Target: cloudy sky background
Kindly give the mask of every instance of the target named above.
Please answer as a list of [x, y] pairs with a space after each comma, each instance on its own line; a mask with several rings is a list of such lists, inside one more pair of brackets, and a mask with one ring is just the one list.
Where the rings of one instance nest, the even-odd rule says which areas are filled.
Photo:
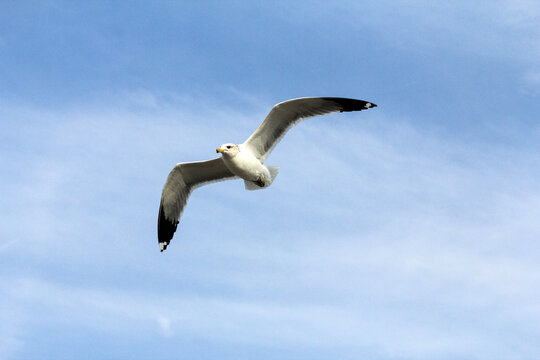
[[[532, 1], [493, 1], [485, 5], [466, 1], [290, 2], [135, 2], [129, 3], [1, 2], [0, 10], [0, 359], [118, 358], [327, 359], [536, 359], [540, 357], [540, 100], [540, 4]], [[271, 189], [247, 193], [239, 180], [200, 188], [192, 195], [173, 242], [165, 253], [158, 253], [156, 219], [162, 185], [175, 162], [214, 158], [217, 145], [245, 140], [276, 102], [303, 96], [345, 96], [376, 102], [380, 107], [360, 113], [339, 114], [311, 119], [291, 130], [267, 161], [282, 168]]]

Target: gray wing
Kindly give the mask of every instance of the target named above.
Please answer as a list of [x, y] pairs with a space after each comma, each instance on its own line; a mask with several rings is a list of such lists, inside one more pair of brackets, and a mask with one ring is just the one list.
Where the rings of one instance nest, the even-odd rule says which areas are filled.
[[372, 103], [360, 100], [344, 98], [326, 97], [305, 97], [286, 101], [278, 104], [273, 107], [263, 122], [251, 136], [244, 143], [257, 157], [263, 163], [274, 147], [291, 127], [303, 119], [314, 116], [337, 112], [343, 112], [358, 111], [378, 106]]
[[161, 251], [165, 250], [172, 238], [179, 222], [180, 217], [186, 204], [188, 197], [194, 189], [207, 183], [230, 179], [235, 177], [228, 169], [223, 162], [222, 158], [217, 158], [212, 160], [196, 162], [178, 163], [169, 174], [163, 189], [161, 199], [158, 218], [158, 240]]

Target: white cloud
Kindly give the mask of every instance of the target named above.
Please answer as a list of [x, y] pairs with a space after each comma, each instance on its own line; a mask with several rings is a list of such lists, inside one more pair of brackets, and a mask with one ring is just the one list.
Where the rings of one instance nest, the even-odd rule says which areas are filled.
[[162, 332], [164, 336], [168, 337], [172, 336], [173, 332], [172, 333], [171, 320], [167, 317], [159, 315], [156, 320], [158, 324], [158, 325]]
[[[403, 61], [407, 61], [407, 54], [411, 55], [414, 62], [420, 66], [438, 67], [442, 78], [446, 77], [448, 64], [463, 64], [464, 70], [472, 70], [471, 76], [477, 73], [481, 75], [483, 63], [488, 66], [505, 64], [506, 76], [514, 76], [516, 90], [522, 85], [527, 89], [531, 84], [527, 79], [523, 85], [520, 78], [530, 79], [530, 72], [537, 72], [537, 67], [540, 60], [540, 29], [537, 25], [540, 21], [540, 7], [537, 0], [501, 0], [486, 2], [438, 2], [421, 0], [417, 1], [380, 1], [376, 3], [349, 1], [327, 4], [322, 3], [312, 11], [318, 16], [316, 20], [333, 21], [339, 26], [345, 27], [352, 36], [366, 36], [378, 38], [381, 44], [395, 49], [403, 55]], [[401, 93], [417, 81], [412, 78], [410, 83], [404, 85], [404, 81], [395, 83]], [[501, 76], [495, 66], [493, 77]], [[455, 69], [450, 80], [459, 75]], [[481, 65], [474, 69], [470, 69], [471, 65]], [[537, 93], [536, 85], [533, 92]], [[356, 33], [350, 31], [355, 28]]]
[[[245, 192], [241, 183], [224, 183], [200, 189], [193, 195], [176, 238], [166, 254], [158, 254], [155, 238], [155, 220], [160, 190], [167, 172], [176, 161], [204, 159], [224, 137], [241, 140], [253, 130], [267, 109], [244, 113], [205, 106], [194, 109], [151, 95], [157, 105], [149, 115], [124, 104], [107, 110], [75, 109], [18, 113], [12, 109], [10, 126], [2, 125], [13, 145], [32, 138], [34, 149], [1, 160], [14, 170], [12, 181], [3, 180], [9, 212], [1, 229], [3, 238], [21, 240], [1, 250], [9, 270], [2, 278], [3, 309], [18, 308], [19, 312], [1, 314], [6, 325], [1, 335], [11, 344], [24, 344], [25, 335], [37, 324], [58, 324], [117, 337], [148, 341], [139, 334], [180, 340], [186, 336], [235, 344], [302, 346], [317, 349], [339, 349], [349, 357], [367, 353], [382, 357], [459, 357], [488, 358], [530, 354], [534, 339], [523, 341], [521, 334], [539, 334], [540, 310], [534, 302], [540, 291], [539, 269], [536, 261], [540, 199], [537, 159], [531, 157], [536, 141], [521, 142], [525, 129], [516, 129], [508, 142], [464, 142], [398, 119], [389, 119], [377, 111], [312, 119], [292, 130], [268, 160], [283, 169], [273, 187], [263, 192]], [[31, 125], [21, 133], [20, 119]], [[45, 269], [37, 277], [35, 268]]]

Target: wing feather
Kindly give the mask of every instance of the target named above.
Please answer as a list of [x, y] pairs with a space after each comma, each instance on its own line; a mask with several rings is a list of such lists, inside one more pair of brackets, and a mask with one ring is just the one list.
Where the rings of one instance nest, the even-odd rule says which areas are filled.
[[170, 172], [162, 192], [161, 200], [158, 217], [158, 240], [161, 251], [165, 250], [171, 240], [179, 222], [179, 219], [187, 202], [188, 197], [195, 188], [209, 183], [233, 178], [235, 177], [228, 169], [221, 158], [217, 158], [212, 160], [195, 162], [179, 163]]
[[378, 106], [372, 103], [360, 100], [344, 98], [326, 97], [305, 97], [286, 101], [278, 104], [273, 107], [265, 119], [253, 134], [244, 143], [257, 157], [263, 163], [275, 146], [292, 126], [306, 118], [336, 112], [342, 112], [359, 111]]

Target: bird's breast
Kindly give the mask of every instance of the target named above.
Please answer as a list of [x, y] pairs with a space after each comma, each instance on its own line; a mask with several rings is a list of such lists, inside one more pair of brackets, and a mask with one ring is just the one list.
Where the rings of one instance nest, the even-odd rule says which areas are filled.
[[224, 163], [231, 172], [237, 176], [245, 180], [252, 181], [257, 180], [263, 171], [263, 166], [257, 158], [251, 154], [247, 153], [239, 152], [236, 156], [232, 157], [223, 156]]

